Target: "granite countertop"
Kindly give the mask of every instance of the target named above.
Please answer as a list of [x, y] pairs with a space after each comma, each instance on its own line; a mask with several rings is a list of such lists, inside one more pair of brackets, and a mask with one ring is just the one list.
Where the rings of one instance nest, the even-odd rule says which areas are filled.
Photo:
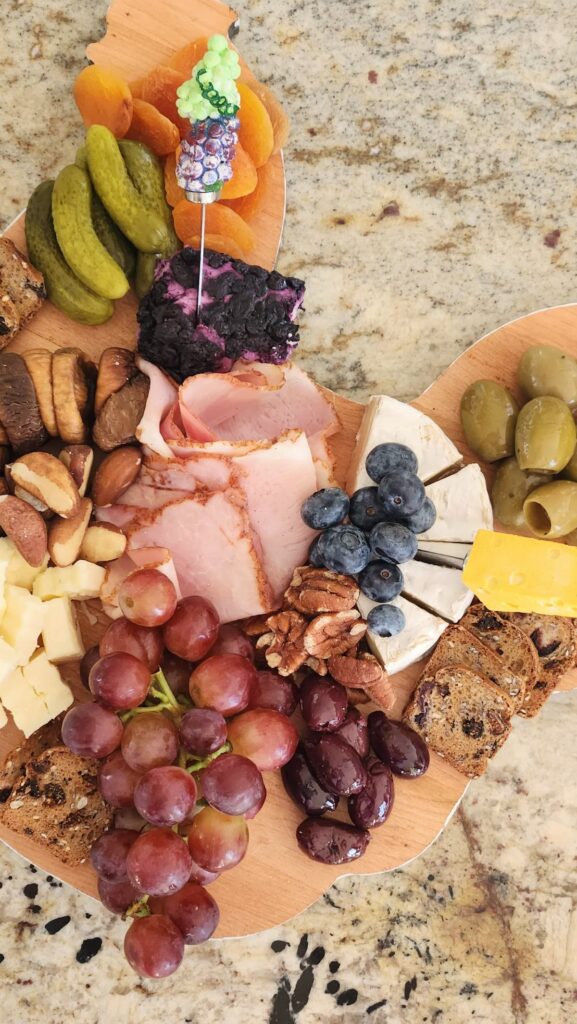
[[[525, 311], [574, 300], [577, 209], [574, 171], [577, 31], [570, 1], [497, 4], [487, 0], [295, 0], [244, 0], [238, 44], [259, 75], [277, 89], [292, 116], [293, 128], [287, 151], [288, 208], [280, 270], [306, 277], [308, 297], [299, 359], [323, 383], [360, 400], [377, 390], [412, 399], [471, 341]], [[0, 975], [5, 1024], [58, 1024], [73, 1015], [78, 1024], [149, 1024], [165, 1017], [175, 1024], [336, 1024], [342, 1022], [450, 1024], [571, 1024], [577, 1016], [577, 697], [559, 694], [549, 701], [538, 720], [519, 721], [485, 777], [473, 784], [443, 835], [420, 859], [393, 873], [338, 882], [316, 905], [286, 925], [248, 939], [215, 942], [188, 952], [186, 966], [164, 983], [139, 982], [119, 953], [125, 928], [95, 904], [0, 848]], [[69, 90], [87, 42], [102, 35], [106, 0], [3, 0], [0, 50], [0, 225], [12, 220], [36, 183], [71, 158], [80, 134]]]

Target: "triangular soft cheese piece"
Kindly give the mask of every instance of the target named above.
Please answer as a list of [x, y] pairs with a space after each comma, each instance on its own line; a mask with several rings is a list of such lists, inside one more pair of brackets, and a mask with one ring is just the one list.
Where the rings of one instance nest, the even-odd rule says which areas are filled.
[[463, 583], [461, 570], [429, 564], [412, 560], [401, 566], [404, 579], [403, 595], [418, 602], [444, 618], [456, 623], [461, 619], [473, 598], [473, 593]]
[[372, 396], [367, 405], [357, 438], [357, 443], [349, 469], [347, 488], [351, 494], [360, 487], [375, 485], [366, 472], [365, 465], [366, 457], [376, 445], [387, 442], [401, 443], [413, 449], [418, 461], [418, 474], [424, 483], [462, 462], [462, 456], [451, 440], [431, 418], [409, 405], [389, 396]]
[[466, 558], [471, 552], [471, 544], [467, 543], [460, 543], [426, 540], [421, 542], [421, 535], [419, 535], [418, 542], [418, 549], [447, 556], [462, 558]]
[[[401, 609], [405, 615], [406, 623], [404, 629], [394, 637], [382, 638], [367, 631], [367, 640], [372, 652], [382, 663], [390, 676], [406, 668], [426, 655], [436, 643], [449, 624], [445, 621], [402, 597], [397, 597], [392, 603]], [[357, 605], [365, 618], [376, 603], [361, 594]]]
[[426, 486], [426, 493], [435, 505], [437, 516], [435, 522], [429, 530], [419, 535], [419, 541], [425, 549], [427, 540], [436, 541], [466, 543], [472, 543], [478, 530], [493, 530], [493, 515], [491, 503], [484, 476], [478, 464], [470, 464], [452, 475]]

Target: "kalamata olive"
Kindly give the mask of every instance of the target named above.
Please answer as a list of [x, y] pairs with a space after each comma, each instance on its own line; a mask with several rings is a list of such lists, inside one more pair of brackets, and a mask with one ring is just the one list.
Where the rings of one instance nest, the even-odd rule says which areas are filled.
[[369, 736], [372, 748], [379, 759], [389, 766], [394, 774], [404, 778], [414, 778], [422, 775], [428, 770], [430, 758], [428, 747], [422, 738], [413, 730], [403, 724], [388, 719], [382, 711], [374, 711], [368, 717], [368, 724]]
[[341, 726], [335, 731], [335, 735], [338, 735], [353, 747], [362, 759], [368, 756], [370, 747], [368, 733], [367, 718], [358, 711], [356, 707], [349, 706], [346, 716]]
[[503, 386], [493, 380], [478, 380], [469, 386], [462, 396], [460, 410], [461, 422], [467, 443], [473, 452], [486, 462], [493, 462], [514, 453], [515, 425], [519, 409], [517, 402], [511, 393]]
[[525, 352], [520, 361], [517, 373], [518, 382], [528, 398], [547, 396], [557, 397], [573, 408], [577, 406], [577, 361], [567, 353], [548, 345], [538, 345], [532, 347]]
[[567, 535], [577, 528], [577, 483], [563, 480], [557, 480], [542, 486], [533, 491], [525, 501], [523, 506], [525, 522], [533, 534], [541, 538], [554, 539]]
[[333, 811], [337, 808], [339, 800], [337, 796], [325, 790], [313, 775], [303, 749], [300, 744], [291, 760], [280, 769], [285, 788], [290, 797], [311, 816], [318, 816], [328, 811]]
[[394, 799], [394, 782], [390, 767], [377, 758], [372, 758], [367, 764], [367, 771], [368, 777], [366, 786], [362, 791], [348, 798], [348, 811], [352, 822], [359, 827], [369, 829], [377, 827], [384, 823], [392, 810]]
[[356, 751], [345, 740], [331, 733], [320, 733], [303, 741], [303, 745], [307, 759], [314, 775], [324, 788], [336, 795], [350, 795], [363, 789], [367, 778], [365, 766]]
[[256, 678], [251, 681], [249, 689], [249, 698], [248, 709], [263, 708], [276, 710], [289, 717], [293, 714], [298, 702], [298, 690], [292, 680], [281, 676], [276, 672], [268, 670], [257, 671]]
[[325, 864], [338, 864], [347, 863], [358, 858], [364, 854], [371, 837], [367, 830], [334, 820], [308, 817], [298, 827], [296, 833], [299, 846], [310, 858]]
[[563, 470], [575, 452], [577, 437], [576, 427], [570, 409], [561, 399], [549, 396], [542, 396], [531, 400], [521, 410], [517, 419], [515, 435], [515, 452], [520, 469], [556, 474]]
[[313, 731], [334, 731], [342, 724], [346, 716], [348, 704], [346, 690], [341, 684], [329, 678], [322, 678], [311, 673], [301, 684], [299, 697], [301, 710], [304, 721]]
[[551, 478], [546, 474], [524, 472], [519, 467], [515, 457], [505, 460], [499, 467], [495, 475], [491, 496], [494, 513], [499, 522], [503, 525], [520, 529], [525, 526], [523, 507], [524, 501], [530, 493]]

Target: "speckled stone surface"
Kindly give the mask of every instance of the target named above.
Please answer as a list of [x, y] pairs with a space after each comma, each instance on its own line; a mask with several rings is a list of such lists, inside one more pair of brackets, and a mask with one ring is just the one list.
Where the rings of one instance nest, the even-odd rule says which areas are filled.
[[[575, 166], [577, 79], [574, 68], [577, 34], [571, 0], [496, 3], [489, 0], [314, 0], [284, 4], [278, 0], [247, 0], [242, 7], [239, 46], [263, 79], [275, 85], [294, 121], [286, 156], [289, 195], [281, 270], [307, 277], [308, 297], [300, 360], [322, 382], [358, 399], [380, 390], [407, 399], [421, 391], [466, 345], [497, 325], [534, 308], [575, 300], [574, 252], [577, 229]], [[577, 1012], [577, 698], [567, 695], [553, 697], [538, 720], [520, 722], [483, 779], [473, 784], [444, 835], [415, 863], [388, 875], [342, 881], [312, 908], [285, 926], [250, 939], [212, 943], [189, 952], [184, 969], [164, 983], [138, 982], [119, 953], [124, 927], [88, 899], [33, 870], [5, 848], [0, 848], [0, 1017], [5, 1024], [58, 1024], [73, 1017], [78, 1024], [149, 1024], [165, 1018], [173, 1024], [360, 1024], [465, 1024], [573, 1024]], [[22, 206], [33, 186], [71, 157], [80, 135], [69, 89], [86, 43], [101, 34], [106, 0], [2, 0], [0, 44], [0, 223], [7, 223]]]

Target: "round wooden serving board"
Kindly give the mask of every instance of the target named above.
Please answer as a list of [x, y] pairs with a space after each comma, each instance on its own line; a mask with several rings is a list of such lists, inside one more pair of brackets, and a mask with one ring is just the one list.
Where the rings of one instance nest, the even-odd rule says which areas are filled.
[[[418, 781], [395, 780], [395, 805], [386, 826], [374, 832], [365, 857], [347, 868], [323, 866], [306, 858], [298, 849], [294, 830], [303, 816], [285, 793], [278, 773], [267, 776], [268, 798], [261, 813], [251, 823], [248, 855], [238, 867], [224, 875], [211, 887], [222, 911], [217, 936], [236, 936], [252, 933], [283, 922], [313, 903], [335, 880], [345, 874], [366, 874], [393, 869], [420, 854], [438, 835], [464, 793], [468, 780], [433, 754], [429, 772]], [[413, 405], [434, 418], [460, 448], [466, 461], [474, 461], [464, 443], [459, 422], [459, 399], [467, 384], [480, 377], [492, 377], [514, 388], [515, 371], [520, 354], [533, 343], [545, 341], [577, 354], [577, 305], [539, 312], [501, 328], [466, 351]], [[168, 0], [163, 6], [162, 19], [156, 21], [154, 0], [116, 0], [110, 10], [106, 40], [89, 47], [90, 58], [138, 75], [196, 35], [227, 30], [235, 14], [212, 0]], [[133, 346], [135, 339], [134, 303], [128, 299], [120, 303], [113, 319], [101, 327], [83, 327], [68, 320], [48, 303], [11, 346], [14, 352], [41, 345], [54, 349], [77, 344], [96, 362], [105, 346]], [[87, 864], [72, 868], [64, 865], [46, 848], [0, 826], [0, 838], [28, 860], [89, 895], [96, 896], [95, 875]], [[364, 409], [361, 405], [333, 395], [342, 428], [335, 444], [338, 477], [344, 480]], [[394, 714], [400, 716], [422, 667], [417, 665], [393, 677], [398, 695]], [[108, 619], [100, 612], [97, 620], [80, 613], [86, 645], [94, 643]], [[0, 762], [23, 738], [12, 723], [0, 731]], [[279, 239], [284, 211], [284, 181], [280, 164], [279, 204], [267, 214]], [[6, 232], [24, 249], [22, 218]], [[80, 700], [88, 697], [72, 671], [68, 677]], [[565, 678], [563, 689], [577, 687], [577, 672]], [[254, 261], [270, 267], [275, 260], [260, 257]]]

